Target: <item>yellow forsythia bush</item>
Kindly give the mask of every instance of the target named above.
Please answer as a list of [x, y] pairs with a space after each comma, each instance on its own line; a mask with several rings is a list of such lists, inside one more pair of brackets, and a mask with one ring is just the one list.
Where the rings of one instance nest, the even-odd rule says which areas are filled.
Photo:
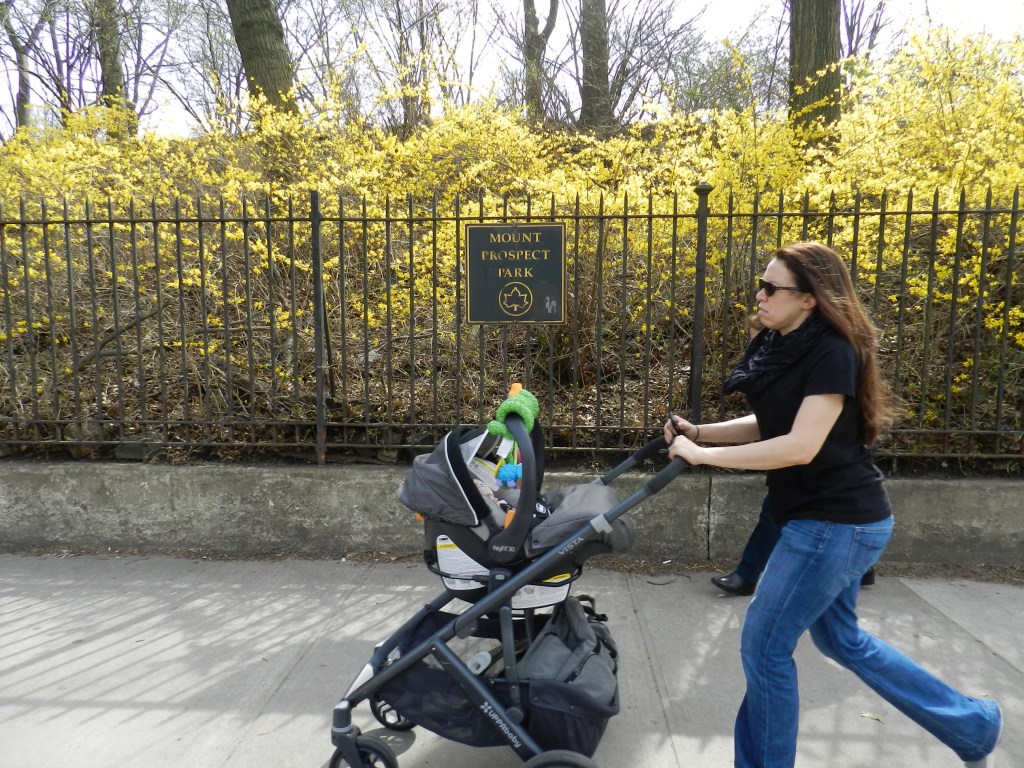
[[[191, 395], [163, 395], [163, 418], [185, 418], [197, 395], [208, 412], [277, 413], [284, 397], [296, 418], [310, 415], [299, 391], [311, 380], [314, 325], [310, 193], [319, 192], [326, 323], [340, 338], [333, 365], [340, 374], [339, 419], [382, 420], [389, 387], [436, 405], [459, 377], [458, 364], [494, 369], [539, 342], [560, 385], [598, 391], [607, 403], [627, 397], [629, 418], [648, 420], [641, 382], [679, 389], [679, 356], [692, 327], [697, 184], [711, 184], [708, 240], [709, 392], [725, 362], [742, 344], [753, 271], [777, 242], [806, 238], [828, 239], [843, 256], [860, 259], [857, 277], [883, 328], [883, 349], [904, 396], [919, 401], [913, 418], [925, 428], [953, 410], [973, 409], [994, 385], [1024, 388], [1018, 365], [1007, 368], [1003, 349], [1024, 350], [1020, 253], [1009, 253], [1010, 214], [959, 214], [959, 207], [1010, 209], [1024, 174], [1024, 43], [933, 30], [886, 58], [847, 62], [842, 118], [811, 144], [784, 119], [759, 108], [680, 115], [659, 113], [608, 138], [540, 130], [494, 102], [450, 109], [404, 141], [362, 122], [337, 123], [340, 106], [322, 102], [296, 114], [280, 114], [255, 100], [250, 106], [253, 129], [237, 136], [218, 130], [192, 138], [142, 137], [111, 141], [125, 115], [95, 107], [69, 116], [66, 127], [23, 130], [0, 148], [0, 206], [4, 304], [0, 385], [13, 415], [32, 408], [25, 392], [51, 398], [64, 419], [86, 410], [153, 410], [145, 392], [124, 393], [125, 376], [143, 390], [173, 366]], [[458, 322], [462, 233], [451, 222], [458, 221], [567, 220], [567, 265], [575, 290], [570, 325], [533, 331], [468, 329]], [[458, 392], [455, 419], [474, 417], [494, 393]], [[120, 333], [139, 354], [116, 357], [120, 370], [104, 354]], [[88, 403], [61, 395], [76, 376], [95, 397]], [[938, 362], [921, 359], [926, 337], [943, 339]], [[955, 362], [950, 390], [926, 385], [944, 374], [947, 357]], [[567, 396], [552, 420], [570, 422], [578, 401]], [[596, 363], [593, 352], [602, 344], [615, 351]], [[983, 360], [972, 354], [985, 335]]]

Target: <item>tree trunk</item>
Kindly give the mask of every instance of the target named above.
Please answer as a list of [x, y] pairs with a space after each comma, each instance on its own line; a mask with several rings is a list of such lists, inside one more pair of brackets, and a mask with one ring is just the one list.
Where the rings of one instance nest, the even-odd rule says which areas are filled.
[[393, 27], [396, 38], [397, 52], [398, 78], [402, 94], [401, 98], [402, 118], [399, 134], [402, 138], [409, 138], [427, 119], [427, 108], [424, 96], [427, 87], [426, 79], [429, 69], [423, 60], [430, 45], [430, 37], [428, 29], [429, 17], [423, 6], [423, 0], [418, 0], [411, 19], [407, 19], [403, 4], [400, 0], [395, 3]]
[[[30, 74], [30, 60], [28, 54], [28, 44], [21, 41], [8, 16], [8, 8], [6, 4], [0, 7], [0, 11], [3, 15], [3, 25], [10, 44], [15, 52], [17, 71], [17, 92], [15, 97], [16, 117], [15, 128], [21, 128], [30, 124], [30, 101], [31, 95], [29, 78]], [[38, 33], [39, 24], [35, 32]]]
[[580, 128], [602, 134], [611, 128], [615, 121], [612, 107], [609, 84], [609, 65], [608, 14], [605, 0], [582, 0], [580, 22], [580, 39], [582, 60], [581, 107], [579, 123]]
[[91, 23], [96, 44], [101, 73], [101, 98], [107, 105], [116, 105], [125, 95], [125, 80], [121, 62], [121, 50], [117, 0], [95, 0], [91, 9]]
[[239, 52], [249, 88], [253, 92], [262, 93], [270, 103], [279, 108], [294, 112], [296, 108], [291, 92], [294, 80], [293, 69], [284, 38], [284, 30], [273, 0], [226, 0], [236, 44]]
[[790, 62], [789, 95], [790, 119], [797, 126], [809, 128], [820, 119], [826, 126], [836, 122], [840, 114], [839, 100], [841, 83], [841, 75], [836, 64], [840, 58], [840, 0], [790, 0]]
[[534, 0], [523, 0], [525, 24], [523, 41], [524, 69], [524, 103], [529, 119], [536, 123], [542, 122], [545, 114], [543, 87], [545, 76], [544, 54], [546, 46], [556, 22], [558, 9], [558, 0], [549, 0], [549, 8], [547, 20], [544, 29], [540, 29]]
[[[101, 74], [101, 102], [107, 106], [120, 106], [134, 113], [134, 107], [127, 98], [121, 51], [121, 31], [119, 21], [119, 9], [117, 0], [95, 0], [90, 9], [92, 29], [97, 51]], [[131, 124], [111, 131], [113, 138], [122, 138], [135, 134], [137, 127], [137, 120], [132, 120]]]

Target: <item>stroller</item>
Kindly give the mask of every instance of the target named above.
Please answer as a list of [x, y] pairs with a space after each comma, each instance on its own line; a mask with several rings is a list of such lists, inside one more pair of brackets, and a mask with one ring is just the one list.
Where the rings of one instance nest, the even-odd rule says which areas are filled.
[[[398, 494], [401, 502], [415, 511], [424, 524], [424, 557], [429, 569], [440, 576], [445, 590], [378, 646], [333, 713], [332, 742], [336, 748], [328, 768], [398, 768], [397, 756], [384, 739], [362, 734], [352, 722], [352, 709], [367, 700], [373, 715], [384, 727], [398, 732], [420, 726], [450, 740], [478, 747], [508, 745], [531, 768], [588, 768], [610, 717], [618, 713], [617, 647], [592, 598], [568, 594], [590, 556], [629, 550], [634, 534], [626, 513], [641, 501], [660, 491], [685, 468], [681, 459], [674, 460], [624, 501], [609, 486], [616, 478], [666, 447], [662, 437], [652, 440], [597, 481], [542, 493], [543, 441], [539, 424], [513, 411], [502, 421], [518, 447], [522, 475], [516, 493], [489, 492], [484, 471], [499, 439], [485, 428], [457, 427], [430, 454], [418, 457]], [[469, 605], [458, 613], [443, 610], [459, 600]]]

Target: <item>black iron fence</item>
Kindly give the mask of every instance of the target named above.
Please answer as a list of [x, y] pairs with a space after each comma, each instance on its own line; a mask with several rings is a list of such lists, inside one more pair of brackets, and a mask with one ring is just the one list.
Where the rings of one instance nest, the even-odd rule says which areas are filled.
[[[668, 407], [700, 421], [742, 413], [743, 400], [721, 395], [720, 383], [745, 346], [756, 281], [772, 250], [784, 242], [812, 239], [827, 242], [848, 260], [855, 283], [878, 322], [884, 371], [905, 405], [901, 420], [879, 447], [880, 456], [1020, 462], [1024, 455], [1024, 322], [1019, 195], [970, 208], [965, 194], [953, 207], [909, 194], [812, 202], [810, 195], [714, 196], [705, 184], [684, 193], [584, 200], [477, 198], [442, 206], [436, 201], [366, 201], [312, 194], [304, 200], [181, 200], [168, 204], [21, 201], [16, 210], [0, 206], [0, 445], [5, 450], [102, 455], [129, 446], [166, 459], [274, 453], [324, 461], [350, 454], [377, 456], [431, 446], [455, 423], [486, 423], [514, 380], [538, 395], [552, 452], [627, 451], [660, 429]], [[566, 228], [566, 322], [555, 324], [468, 325], [465, 321], [465, 224], [562, 221]]]

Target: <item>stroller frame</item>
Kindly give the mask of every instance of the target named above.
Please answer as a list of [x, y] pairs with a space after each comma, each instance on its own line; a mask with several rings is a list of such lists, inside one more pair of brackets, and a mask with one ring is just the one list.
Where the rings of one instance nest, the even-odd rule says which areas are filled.
[[[388, 661], [390, 656], [421, 621], [459, 598], [446, 590], [424, 606], [390, 637], [376, 646], [371, 657], [333, 711], [331, 738], [336, 749], [329, 768], [338, 768], [345, 762], [351, 768], [371, 768], [375, 765], [397, 768], [397, 759], [382, 740], [362, 736], [358, 727], [352, 723], [352, 710], [426, 657], [432, 656], [456, 682], [522, 760], [532, 766], [588, 765], [586, 758], [571, 751], [555, 750], [546, 753], [523, 725], [524, 712], [516, 703], [520, 701], [514, 644], [514, 619], [511, 601], [517, 591], [570, 560], [579, 547], [611, 530], [611, 524], [642, 501], [659, 492], [686, 468], [684, 460], [676, 458], [635, 492], [608, 511], [596, 515], [559, 543], [516, 572], [505, 568], [489, 569], [488, 592], [432, 635], [395, 659]], [[465, 662], [447, 644], [455, 638], [465, 639], [473, 636], [481, 619], [496, 612], [501, 628], [503, 658], [510, 683], [513, 705], [508, 707], [498, 701]], [[657, 437], [643, 446], [617, 466], [593, 482], [606, 485], [666, 447], [663, 438]], [[510, 414], [505, 422], [523, 449], [524, 487], [534, 489], [529, 432], [518, 415]], [[555, 758], [550, 762], [536, 761], [544, 753]], [[576, 756], [579, 760], [566, 762], [556, 756]]]

